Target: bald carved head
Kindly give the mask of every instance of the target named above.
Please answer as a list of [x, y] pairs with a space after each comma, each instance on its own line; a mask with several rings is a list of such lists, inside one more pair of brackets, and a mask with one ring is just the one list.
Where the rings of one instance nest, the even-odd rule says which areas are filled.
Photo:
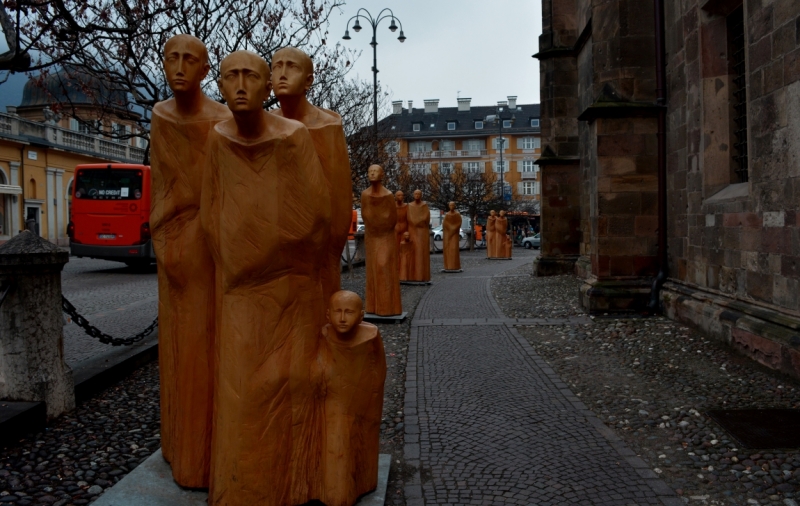
[[327, 319], [340, 338], [345, 339], [353, 334], [352, 330], [362, 322], [364, 317], [363, 302], [359, 295], [351, 291], [342, 290], [335, 293], [331, 296], [327, 313]]
[[310, 57], [302, 51], [294, 47], [287, 47], [279, 50], [272, 56], [272, 82], [275, 95], [279, 99], [284, 96], [305, 95], [312, 85], [314, 77], [313, 72], [313, 63]]
[[384, 169], [379, 165], [375, 164], [368, 167], [368, 178], [371, 183], [382, 182], [384, 178]]
[[179, 34], [169, 38], [164, 47], [164, 57], [163, 64], [168, 84], [174, 93], [199, 92], [202, 81], [207, 75], [210, 69], [208, 61], [208, 53], [205, 45], [199, 38], [186, 34]]
[[220, 90], [230, 109], [234, 114], [254, 111], [263, 108], [263, 104], [268, 98], [271, 90], [270, 71], [268, 64], [262, 57], [252, 51], [240, 50], [232, 53], [222, 60], [220, 67], [220, 77], [219, 84]]

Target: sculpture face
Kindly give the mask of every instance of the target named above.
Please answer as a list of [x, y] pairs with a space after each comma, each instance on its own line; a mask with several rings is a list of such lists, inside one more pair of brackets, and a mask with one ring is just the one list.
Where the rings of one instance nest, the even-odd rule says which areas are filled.
[[403, 235], [403, 239], [406, 243], [410, 242], [410, 234], [409, 232], [405, 232]]
[[268, 98], [271, 89], [270, 74], [269, 68], [263, 58], [249, 51], [236, 51], [225, 58], [221, 63], [220, 80], [220, 90], [230, 109], [234, 114], [238, 112], [249, 112], [262, 109], [264, 101]]
[[493, 217], [497, 216], [496, 215], [496, 211], [492, 210], [491, 212], [490, 210], [490, 215]]
[[313, 83], [313, 65], [309, 57], [301, 51], [295, 48], [284, 48], [275, 53], [272, 60], [272, 75], [271, 77], [273, 89], [276, 97], [299, 95], [304, 95]]
[[202, 80], [207, 76], [209, 69], [207, 50], [201, 40], [189, 35], [181, 34], [173, 37], [166, 42], [164, 49], [164, 69], [169, 86], [174, 92], [179, 93], [186, 91], [199, 90]]
[[422, 194], [421, 190], [415, 190], [414, 193], [414, 198], [416, 202], [417, 202], [421, 201], [422, 195]]
[[381, 166], [377, 165], [371, 165], [368, 169], [368, 178], [371, 183], [382, 182], [384, 176], [384, 172]]
[[328, 320], [335, 330], [337, 334], [342, 335], [347, 334], [356, 326], [362, 322], [364, 314], [362, 301], [360, 297], [353, 292], [342, 290], [334, 294], [331, 298], [327, 315]]
[[401, 205], [404, 201], [404, 193], [401, 191], [397, 191], [395, 195], [396, 202]]
[[449, 202], [448, 206], [450, 211], [452, 212], [455, 211], [456, 206], [454, 202]]
[[500, 217], [505, 217], [506, 213], [506, 211], [505, 210], [501, 210], [500, 213]]

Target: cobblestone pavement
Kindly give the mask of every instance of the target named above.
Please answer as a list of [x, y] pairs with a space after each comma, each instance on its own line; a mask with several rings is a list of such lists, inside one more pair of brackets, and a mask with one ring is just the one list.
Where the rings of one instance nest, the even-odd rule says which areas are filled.
[[[436, 282], [421, 300], [410, 333], [405, 405], [405, 464], [416, 469], [406, 485], [406, 501], [408, 505], [518, 504], [522, 505], [603, 504], [614, 505], [683, 504], [661, 480], [570, 392], [569, 388], [512, 327], [498, 322], [505, 317], [491, 293], [491, 277], [503, 274], [525, 280], [525, 274], [515, 274], [515, 269], [529, 269], [533, 255], [515, 251], [516, 259], [510, 262], [482, 260], [476, 267]], [[569, 324], [588, 323], [585, 317], [575, 315]]]
[[[689, 505], [750, 505], [795, 506], [800, 502], [800, 453], [795, 449], [745, 448], [705, 414], [711, 409], [762, 408], [800, 408], [800, 382], [778, 374], [736, 353], [727, 345], [712, 340], [678, 323], [661, 317], [637, 319], [596, 318], [591, 325], [518, 327], [519, 331], [542, 358], [546, 360], [575, 394], [584, 402]], [[558, 304], [557, 312], [567, 317], [577, 315], [577, 291], [581, 281], [572, 276], [558, 276], [544, 279], [532, 277], [512, 289], [499, 279], [493, 280], [493, 290], [506, 314], [524, 317], [533, 315], [535, 307], [545, 304]]]
[[[126, 337], [136, 334], [148, 326], [157, 315], [157, 279], [155, 265], [145, 269], [132, 269], [119, 262], [114, 262], [84, 258], [70, 257], [70, 261], [66, 264], [62, 273], [62, 291], [64, 295], [89, 322], [104, 332], [115, 337]], [[64, 347], [66, 361], [71, 367], [85, 360], [118, 349], [97, 340], [85, 334], [81, 328], [70, 322], [64, 327]]]

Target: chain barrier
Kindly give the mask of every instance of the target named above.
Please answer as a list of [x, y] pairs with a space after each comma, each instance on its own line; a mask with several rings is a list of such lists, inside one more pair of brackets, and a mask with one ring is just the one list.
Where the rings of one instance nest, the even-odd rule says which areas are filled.
[[138, 342], [153, 333], [158, 324], [158, 317], [146, 328], [141, 332], [133, 336], [126, 338], [115, 338], [105, 333], [93, 326], [82, 316], [78, 313], [76, 308], [62, 295], [62, 309], [72, 320], [75, 324], [84, 329], [85, 333], [105, 344], [109, 344], [113, 346], [129, 346]]

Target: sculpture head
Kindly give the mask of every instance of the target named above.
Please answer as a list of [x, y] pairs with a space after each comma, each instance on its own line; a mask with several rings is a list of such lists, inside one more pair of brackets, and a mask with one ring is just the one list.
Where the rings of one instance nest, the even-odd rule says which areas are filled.
[[304, 96], [313, 84], [314, 79], [312, 59], [305, 53], [294, 47], [287, 47], [279, 50], [272, 56], [272, 71], [271, 80], [275, 96], [279, 99], [285, 96]]
[[219, 83], [220, 91], [234, 115], [253, 112], [259, 110], [263, 110], [263, 104], [269, 96], [271, 88], [270, 73], [269, 67], [264, 59], [256, 53], [244, 50], [240, 50], [232, 53], [222, 60], [220, 67], [220, 78]]
[[363, 321], [364, 313], [362, 300], [359, 295], [351, 291], [341, 290], [332, 295], [329, 302], [329, 306], [326, 315], [329, 322], [338, 336], [342, 339], [348, 339], [354, 335], [353, 329]]
[[409, 243], [410, 241], [410, 233], [408, 232], [404, 232], [403, 237], [403, 243]]
[[496, 212], [495, 210], [491, 210], [490, 212], [490, 216], [492, 217], [496, 217]]
[[397, 191], [395, 194], [395, 198], [396, 202], [398, 205], [403, 203], [404, 201], [404, 193], [401, 191]]
[[418, 189], [413, 192], [415, 202], [419, 203], [421, 201], [422, 197], [422, 191]]
[[456, 210], [456, 206], [455, 202], [452, 202], [452, 201], [448, 203], [448, 206], [450, 211], [453, 212]]
[[506, 213], [506, 211], [505, 210], [501, 210], [499, 214], [500, 214], [500, 217], [505, 217]]
[[165, 44], [163, 64], [168, 84], [175, 94], [190, 92], [199, 92], [202, 80], [206, 77], [210, 69], [208, 61], [208, 53], [205, 45], [199, 38], [186, 34], [179, 34], [170, 38]]
[[384, 172], [383, 168], [379, 165], [371, 165], [368, 169], [368, 177], [369, 181], [373, 184], [382, 182], [384, 178]]

